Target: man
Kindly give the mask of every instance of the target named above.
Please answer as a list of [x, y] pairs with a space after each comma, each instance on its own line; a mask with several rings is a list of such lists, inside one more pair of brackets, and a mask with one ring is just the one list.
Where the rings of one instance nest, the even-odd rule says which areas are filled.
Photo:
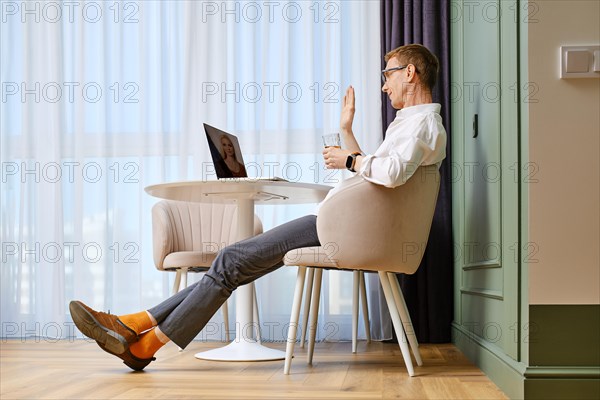
[[[87, 336], [96, 340], [102, 349], [120, 358], [132, 369], [141, 370], [154, 360], [154, 355], [165, 343], [172, 341], [182, 348], [187, 346], [238, 286], [246, 284], [282, 266], [282, 258], [289, 250], [320, 245], [316, 227], [316, 215], [310, 215], [286, 223], [262, 234], [227, 247], [220, 252], [209, 270], [199, 282], [183, 290], [151, 309], [134, 314], [118, 316], [95, 311], [78, 301], [70, 302], [70, 312], [77, 327]], [[354, 88], [349, 87], [344, 98], [340, 122], [340, 129], [346, 148], [342, 149], [330, 147], [323, 150], [324, 163], [329, 170], [347, 168], [368, 181], [388, 187], [396, 187], [406, 182], [419, 165], [440, 164], [445, 157], [446, 135], [439, 113], [441, 105], [432, 103], [432, 90], [436, 81], [439, 66], [437, 58], [422, 45], [406, 45], [391, 51], [385, 56], [386, 68], [382, 73], [383, 85], [382, 89], [389, 97], [393, 107], [399, 110], [395, 119], [387, 129], [385, 140], [373, 154], [363, 155], [352, 131], [355, 108]], [[337, 192], [334, 188], [324, 201], [328, 201]], [[357, 207], [361, 200], [357, 198]]]

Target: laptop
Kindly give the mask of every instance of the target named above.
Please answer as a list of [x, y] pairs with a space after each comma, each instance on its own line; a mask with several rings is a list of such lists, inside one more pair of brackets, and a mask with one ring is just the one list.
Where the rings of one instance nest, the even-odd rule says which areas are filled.
[[262, 180], [283, 181], [284, 179], [276, 177], [268, 177], [264, 178], [260, 177], [252, 178], [248, 177], [243, 158], [243, 154], [240, 147], [238, 138], [234, 135], [204, 123], [204, 127], [208, 144], [216, 174], [219, 180], [225, 180], [229, 179], [238, 180]]

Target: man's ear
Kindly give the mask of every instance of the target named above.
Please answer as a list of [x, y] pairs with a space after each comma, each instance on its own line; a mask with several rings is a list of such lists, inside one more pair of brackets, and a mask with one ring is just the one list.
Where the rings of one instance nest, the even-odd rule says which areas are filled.
[[406, 68], [407, 78], [407, 82], [416, 83], [416, 67], [412, 64], [408, 64], [408, 65]]

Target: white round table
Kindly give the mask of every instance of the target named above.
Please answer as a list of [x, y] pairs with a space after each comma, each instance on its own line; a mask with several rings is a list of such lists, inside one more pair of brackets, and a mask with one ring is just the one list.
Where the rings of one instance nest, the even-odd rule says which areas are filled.
[[[323, 200], [331, 187], [317, 184], [290, 182], [278, 180], [261, 180], [249, 178], [240, 178], [215, 181], [188, 181], [158, 184], [146, 187], [145, 191], [152, 196], [164, 199], [193, 202], [235, 202], [238, 206], [238, 241], [253, 236], [254, 214], [254, 204], [286, 204], [317, 203]], [[253, 326], [252, 299], [253, 288], [252, 284], [241, 286], [236, 290], [236, 339], [224, 347], [198, 353], [194, 356], [201, 359], [225, 361], [259, 361], [285, 359], [284, 351], [275, 350], [261, 345], [252, 337], [246, 337], [243, 332], [245, 327]]]

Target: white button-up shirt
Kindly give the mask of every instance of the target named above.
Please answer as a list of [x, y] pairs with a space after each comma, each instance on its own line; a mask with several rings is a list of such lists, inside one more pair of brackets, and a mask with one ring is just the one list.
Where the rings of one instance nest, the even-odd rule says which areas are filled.
[[432, 103], [408, 107], [397, 111], [396, 117], [387, 130], [385, 139], [374, 154], [365, 156], [358, 174], [370, 182], [392, 188], [402, 185], [409, 179], [419, 166], [424, 165], [440, 164], [446, 155], [446, 144], [447, 138], [440, 114], [440, 104]]
[[[435, 103], [429, 103], [408, 107], [397, 111], [396, 117], [387, 130], [385, 139], [373, 154], [366, 155], [357, 174], [345, 182], [345, 186], [352, 185], [352, 181], [359, 181], [363, 178], [368, 181], [391, 188], [404, 184], [413, 174], [419, 166], [435, 164], [439, 167], [446, 154], [446, 145], [447, 137], [439, 112], [442, 105]], [[333, 188], [316, 210], [337, 192], [337, 188]]]

